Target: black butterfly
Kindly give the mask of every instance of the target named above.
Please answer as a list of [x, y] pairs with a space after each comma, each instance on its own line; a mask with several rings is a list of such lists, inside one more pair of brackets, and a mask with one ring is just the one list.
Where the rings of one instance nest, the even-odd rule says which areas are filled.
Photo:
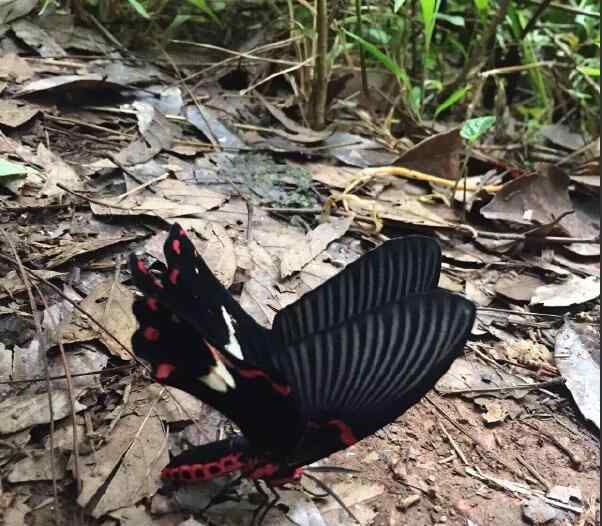
[[441, 257], [437, 243], [429, 238], [416, 236], [389, 241], [366, 255], [329, 280], [277, 314], [271, 330], [259, 326], [240, 306], [210, 271], [180, 226], [174, 225], [165, 244], [166, 264], [153, 273], [134, 255], [129, 263], [135, 283], [146, 296], [136, 301], [133, 309], [141, 326], [132, 337], [135, 353], [152, 364], [157, 381], [183, 389], [222, 412], [239, 427], [243, 435], [195, 448], [177, 457], [162, 471], [165, 478], [188, 481], [213, 479], [235, 471], [253, 480], [263, 479], [273, 486], [300, 479], [303, 467], [346, 448], [397, 419], [431, 389], [463, 349], [475, 319], [475, 304], [462, 297], [437, 288]]

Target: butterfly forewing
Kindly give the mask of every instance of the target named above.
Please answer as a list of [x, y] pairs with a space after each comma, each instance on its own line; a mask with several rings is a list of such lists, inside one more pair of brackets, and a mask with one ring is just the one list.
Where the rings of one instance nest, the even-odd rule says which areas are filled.
[[316, 289], [307, 293], [296, 302], [279, 312], [274, 321], [273, 329], [281, 338], [285, 345], [290, 345], [311, 335], [334, 327], [361, 314], [399, 300], [405, 296], [433, 290], [439, 282], [441, 254], [438, 244], [430, 238], [421, 236], [410, 236], [405, 238], [391, 240], [368, 253]]
[[271, 364], [268, 358], [270, 337], [268, 330], [257, 324], [253, 318], [244, 311], [228, 291], [214, 275], [196, 250], [184, 231], [178, 224], [174, 224], [165, 243], [164, 248], [167, 264], [160, 273], [154, 273], [145, 267], [141, 260], [133, 254], [130, 259], [130, 267], [135, 285], [148, 296], [155, 298], [170, 311], [182, 319], [187, 321], [197, 333], [222, 350], [234, 360], [240, 360], [269, 369]]

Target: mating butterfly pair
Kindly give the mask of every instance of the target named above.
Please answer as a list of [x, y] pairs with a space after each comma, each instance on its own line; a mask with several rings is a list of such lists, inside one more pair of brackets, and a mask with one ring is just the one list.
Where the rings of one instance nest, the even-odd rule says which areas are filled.
[[133, 336], [133, 351], [152, 365], [156, 381], [182, 389], [223, 413], [239, 427], [241, 435], [192, 449], [172, 460], [162, 473], [165, 478], [185, 481], [210, 480], [236, 471], [253, 480], [262, 479], [275, 486], [301, 478], [303, 467], [348, 447], [394, 421], [431, 389], [465, 347], [475, 318], [475, 305], [467, 299], [438, 288], [441, 260], [439, 245], [428, 237], [414, 236], [388, 241], [278, 313], [270, 330], [258, 325], [219, 282], [196, 251], [182, 227], [173, 225], [165, 245], [166, 264], [150, 271], [134, 254], [129, 262], [134, 282], [145, 295], [133, 304], [140, 327]]

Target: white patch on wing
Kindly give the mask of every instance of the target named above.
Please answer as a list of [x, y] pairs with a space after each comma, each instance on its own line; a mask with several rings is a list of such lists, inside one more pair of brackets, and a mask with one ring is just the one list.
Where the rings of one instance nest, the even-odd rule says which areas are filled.
[[208, 375], [199, 378], [199, 380], [212, 389], [225, 394], [229, 389], [234, 389], [236, 386], [236, 382], [228, 370], [221, 361], [217, 360], [217, 365], [211, 368]]
[[225, 346], [225, 349], [231, 354], [240, 360], [244, 360], [244, 358], [242, 350], [238, 340], [236, 337], [236, 332], [233, 324], [233, 320], [224, 306], [222, 306], [222, 312], [224, 320], [228, 329], [228, 341]]

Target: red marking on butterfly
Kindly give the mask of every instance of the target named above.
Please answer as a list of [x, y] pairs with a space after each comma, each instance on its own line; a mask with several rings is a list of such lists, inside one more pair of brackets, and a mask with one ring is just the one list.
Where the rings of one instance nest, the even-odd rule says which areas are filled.
[[149, 326], [144, 329], [144, 338], [148, 341], [152, 342], [156, 342], [158, 341], [160, 337], [160, 333], [159, 332], [156, 328], [152, 327]]
[[181, 241], [178, 239], [174, 239], [172, 242], [172, 248], [173, 252], [177, 254], [177, 255], [181, 255]]
[[163, 283], [158, 279], [156, 277], [153, 281], [153, 282], [155, 286], [156, 287], [161, 289], [165, 288], [164, 287]]
[[288, 396], [291, 392], [290, 386], [278, 384], [273, 381], [268, 374], [263, 371], [254, 369], [237, 369], [240, 376], [246, 379], [254, 380], [255, 379], [262, 378], [266, 380], [270, 383], [274, 390], [283, 396]]
[[346, 423], [341, 420], [333, 420], [327, 423], [338, 428], [341, 434], [340, 438], [343, 443], [348, 446], [353, 445], [359, 441], [355, 436], [352, 430]]
[[156, 370], [155, 374], [155, 378], [160, 381], [164, 381], [168, 379], [171, 374], [176, 370], [176, 366], [172, 364], [164, 362], [164, 363], [159, 364]]
[[158, 309], [158, 300], [155, 298], [150, 298], [150, 297], [146, 299], [146, 304], [148, 308], [152, 311], [156, 312]]
[[231, 454], [225, 456], [217, 461], [204, 464], [198, 464], [184, 465], [173, 468], [165, 468], [161, 473], [161, 477], [165, 479], [193, 481], [206, 481], [214, 479], [235, 471], [239, 471], [244, 467], [241, 462], [241, 454]]
[[138, 260], [137, 263], [137, 267], [140, 272], [146, 274], [148, 273], [148, 270], [142, 260]]
[[174, 285], [176, 285], [180, 274], [180, 271], [177, 269], [173, 269], [170, 273], [169, 278], [170, 282]]

